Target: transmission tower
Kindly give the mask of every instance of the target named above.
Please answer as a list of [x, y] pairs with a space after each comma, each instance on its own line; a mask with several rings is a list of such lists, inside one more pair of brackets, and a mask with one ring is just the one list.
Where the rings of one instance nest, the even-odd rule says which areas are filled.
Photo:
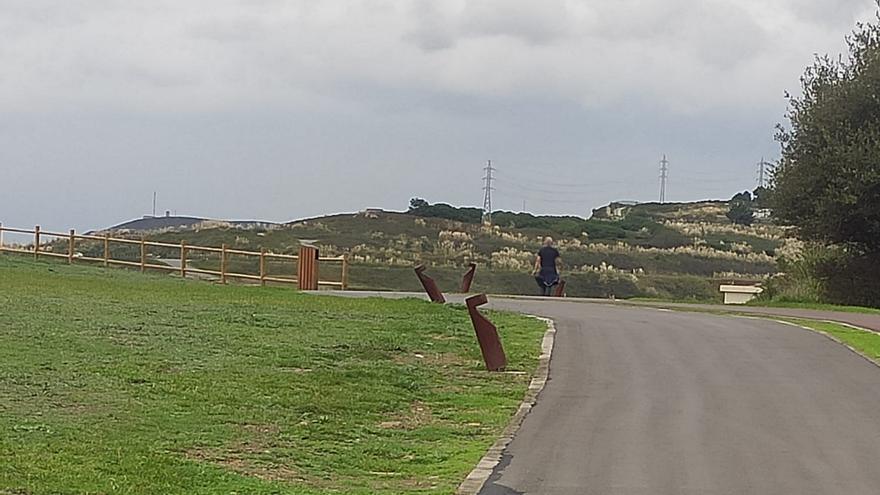
[[665, 203], [666, 199], [666, 188], [668, 176], [668, 165], [669, 163], [665, 154], [660, 162], [660, 204]]
[[770, 175], [772, 171], [773, 167], [772, 163], [765, 161], [763, 157], [762, 157], [760, 162], [758, 162], [757, 167], [757, 186], [761, 188], [767, 188], [769, 181]]
[[484, 169], [486, 174], [483, 178], [485, 182], [483, 187], [484, 193], [482, 224], [491, 226], [492, 222], [491, 214], [492, 212], [492, 204], [491, 193], [494, 188], [492, 187], [493, 175], [493, 169], [491, 160], [488, 160], [488, 164]]

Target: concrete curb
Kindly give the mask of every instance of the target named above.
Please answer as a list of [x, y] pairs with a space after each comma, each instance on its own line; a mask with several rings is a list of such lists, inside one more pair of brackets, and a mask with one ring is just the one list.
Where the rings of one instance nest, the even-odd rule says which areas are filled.
[[503, 452], [512, 440], [530, 411], [537, 402], [537, 398], [549, 379], [549, 367], [555, 340], [556, 328], [553, 320], [532, 315], [526, 315], [545, 322], [547, 327], [542, 340], [541, 351], [538, 367], [526, 393], [525, 397], [511, 421], [496, 441], [488, 450], [468, 476], [459, 486], [456, 491], [457, 495], [477, 495], [502, 459]]

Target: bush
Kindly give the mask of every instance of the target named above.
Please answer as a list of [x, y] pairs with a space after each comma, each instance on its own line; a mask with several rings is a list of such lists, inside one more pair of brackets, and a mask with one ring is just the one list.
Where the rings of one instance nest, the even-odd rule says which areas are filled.
[[765, 290], [760, 298], [764, 300], [788, 302], [823, 303], [875, 307], [880, 307], [880, 280], [876, 275], [877, 268], [880, 264], [880, 255], [854, 252], [841, 247], [813, 244], [807, 246], [797, 257], [780, 259], [780, 263], [783, 273], [770, 278], [765, 285]]

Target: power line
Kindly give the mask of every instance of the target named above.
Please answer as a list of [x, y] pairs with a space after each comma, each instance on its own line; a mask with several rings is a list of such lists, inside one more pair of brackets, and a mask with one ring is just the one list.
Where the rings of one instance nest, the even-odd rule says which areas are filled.
[[666, 202], [666, 191], [668, 175], [668, 165], [669, 163], [665, 154], [660, 162], [660, 196], [659, 200], [661, 204]]
[[589, 203], [589, 200], [585, 198], [581, 199], [560, 199], [555, 196], [546, 195], [544, 196], [525, 194], [520, 191], [504, 189], [505, 188], [499, 188], [497, 189], [492, 189], [515, 198], [517, 197], [522, 200], [526, 200], [543, 203], [577, 204], [584, 204]]
[[570, 188], [583, 188], [604, 187], [609, 184], [622, 184], [629, 183], [632, 181], [625, 179], [611, 180], [600, 183], [596, 182], [580, 183], [571, 181], [559, 182], [548, 181], [539, 179], [534, 175], [518, 171], [505, 169], [504, 176], [513, 176], [516, 180], [547, 187]]
[[501, 187], [508, 189], [515, 189], [530, 193], [543, 193], [556, 196], [576, 196], [594, 194], [597, 189], [605, 189], [607, 186], [597, 184], [597, 187], [588, 191], [586, 190], [560, 190], [551, 188], [551, 189], [522, 184], [517, 182], [513, 182], [506, 179], [500, 179], [496, 177], [493, 177], [493, 181]]
[[491, 214], [492, 212], [492, 202], [491, 193], [493, 189], [492, 185], [493, 177], [492, 175], [493, 169], [491, 160], [488, 160], [488, 165], [483, 169], [487, 172], [484, 178], [485, 184], [483, 188], [484, 192], [483, 212], [482, 219], [483, 224], [491, 226], [492, 222]]

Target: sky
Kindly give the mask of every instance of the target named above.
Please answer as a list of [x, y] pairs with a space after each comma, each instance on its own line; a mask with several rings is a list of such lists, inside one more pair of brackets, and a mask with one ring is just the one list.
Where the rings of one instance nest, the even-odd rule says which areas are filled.
[[660, 0], [446, 0], [442, 1], [350, 0], [206, 0], [133, 2], [120, 0], [0, 0], [0, 222], [7, 226], [84, 230], [104, 227], [151, 213], [155, 191], [158, 212], [214, 218], [282, 221], [373, 207], [404, 210], [412, 196], [459, 205], [482, 206], [483, 168], [490, 159], [495, 169], [494, 209], [588, 216], [592, 209], [615, 200], [657, 201], [659, 193], [659, 161], [664, 153], [669, 159], [668, 201], [726, 198], [756, 186], [756, 162], [778, 158], [774, 126], [785, 120], [785, 91], [798, 94], [800, 76], [816, 54], [838, 54], [846, 49], [844, 38], [859, 20], [872, 20], [876, 6], [872, 0]]

